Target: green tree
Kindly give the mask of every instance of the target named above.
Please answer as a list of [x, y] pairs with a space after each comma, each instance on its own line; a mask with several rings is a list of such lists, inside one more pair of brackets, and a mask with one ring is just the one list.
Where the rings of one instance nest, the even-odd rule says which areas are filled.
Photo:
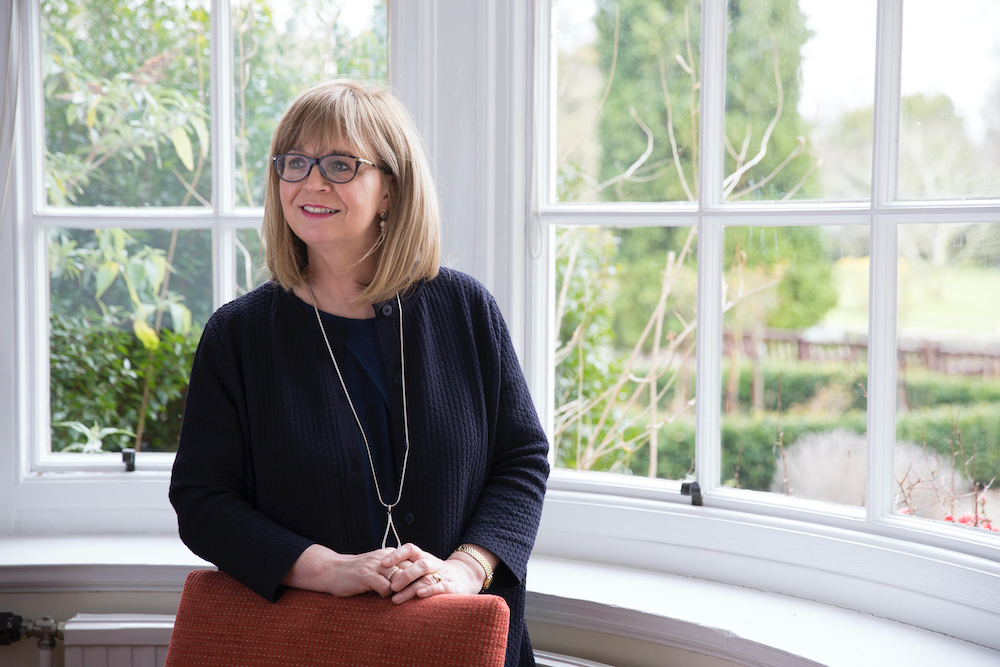
[[167, 3], [73, 2], [66, 0], [46, 0], [42, 5], [43, 65], [46, 132], [46, 179], [49, 203], [62, 205], [151, 206], [201, 205], [208, 202], [210, 187], [208, 151], [208, 14], [202, 7]]
[[808, 155], [808, 125], [796, 110], [799, 97], [799, 72], [802, 60], [801, 50], [813, 33], [805, 28], [805, 17], [796, 0], [730, 0], [728, 4], [729, 30], [727, 40], [726, 85], [726, 177], [724, 192], [728, 200], [747, 199], [776, 200], [797, 197], [813, 198], [819, 194], [819, 182], [812, 177], [816, 161]]

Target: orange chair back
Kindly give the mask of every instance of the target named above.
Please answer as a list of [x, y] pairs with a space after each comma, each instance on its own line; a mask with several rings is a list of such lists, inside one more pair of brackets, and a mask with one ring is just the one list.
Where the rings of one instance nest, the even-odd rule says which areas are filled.
[[166, 667], [258, 667], [284, 665], [361, 666], [404, 665], [418, 667], [480, 666], [502, 667], [504, 663], [510, 611], [502, 598], [491, 595], [441, 595], [397, 605], [373, 593], [349, 598], [293, 589], [287, 590], [277, 603], [270, 603], [224, 573], [201, 569], [187, 575], [166, 658]]

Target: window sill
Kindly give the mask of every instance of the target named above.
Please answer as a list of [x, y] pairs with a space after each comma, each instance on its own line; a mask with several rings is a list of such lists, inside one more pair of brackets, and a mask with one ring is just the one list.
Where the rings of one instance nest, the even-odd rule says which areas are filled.
[[534, 556], [593, 563], [650, 572], [661, 572], [813, 602], [894, 621], [1000, 651], [1000, 565], [995, 544], [986, 549], [986, 558], [903, 537], [865, 531], [861, 521], [847, 518], [824, 525], [810, 520], [754, 513], [727, 508], [714, 497], [705, 497], [705, 506], [619, 495], [592, 489], [570, 490], [570, 480], [561, 480], [548, 489]]
[[672, 575], [535, 556], [529, 564], [527, 614], [528, 621], [566, 626], [657, 643], [743, 664], [781, 667], [917, 665], [963, 664], [984, 666], [1000, 664], [1000, 652], [914, 627], [825, 604], [733, 586]]
[[179, 592], [188, 573], [192, 570], [215, 567], [189, 551], [176, 535], [148, 535], [126, 536], [97, 535], [93, 536], [28, 537], [6, 537], [0, 541], [0, 594], [11, 593], [108, 591]]
[[[953, 663], [974, 666], [999, 664], [1000, 652], [918, 628], [821, 603], [697, 579], [598, 564], [535, 556], [529, 564], [527, 615], [529, 621], [605, 633], [675, 647], [744, 664], [771, 665], [776, 667]], [[54, 593], [84, 591], [180, 591], [188, 571], [213, 567], [188, 551], [176, 535], [135, 536], [15, 537], [0, 541], [0, 593]]]

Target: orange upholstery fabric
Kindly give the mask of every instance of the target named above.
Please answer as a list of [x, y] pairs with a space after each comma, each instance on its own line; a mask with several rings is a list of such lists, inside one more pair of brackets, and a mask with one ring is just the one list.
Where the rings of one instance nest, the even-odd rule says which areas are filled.
[[190, 572], [185, 583], [168, 650], [165, 667], [210, 666], [340, 665], [359, 666], [401, 665], [420, 667], [476, 666], [503, 667], [510, 611], [502, 598], [491, 595], [442, 595], [397, 605], [374, 594], [346, 598], [289, 588], [276, 604], [267, 601], [224, 573], [206, 570]]

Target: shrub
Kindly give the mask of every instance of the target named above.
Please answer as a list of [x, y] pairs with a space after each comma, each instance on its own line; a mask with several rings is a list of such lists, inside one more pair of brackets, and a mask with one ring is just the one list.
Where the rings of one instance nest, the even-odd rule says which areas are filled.
[[[957, 453], [956, 468], [961, 470], [965, 460], [975, 453], [976, 457], [969, 467], [977, 484], [984, 485], [1000, 472], [1000, 403], [981, 403], [962, 407], [948, 406], [898, 413], [897, 418], [897, 440], [927, 445], [951, 461], [953, 442]], [[754, 415], [737, 414], [725, 416], [721, 425], [722, 451], [722, 477], [725, 483], [735, 486], [737, 467], [739, 471], [738, 485], [742, 488], [765, 491], [769, 490], [779, 458], [777, 413], [765, 412]], [[681, 479], [688, 473], [694, 454], [695, 431], [693, 419], [683, 418], [660, 429], [657, 468], [658, 478]], [[866, 412], [852, 409], [840, 415], [782, 413], [781, 420], [784, 447], [794, 447], [798, 438], [810, 433], [824, 433], [840, 429], [861, 434], [866, 432]], [[645, 445], [631, 456], [628, 465], [631, 474], [644, 475], [648, 468], [649, 450]]]
[[[61, 451], [78, 441], [80, 435], [60, 422], [79, 422], [88, 427], [95, 426], [136, 431], [145, 379], [150, 378], [150, 391], [144, 426], [142, 450], [147, 451], [176, 451], [191, 365], [199, 336], [195, 334], [185, 336], [169, 330], [160, 331], [160, 345], [153, 349], [145, 348], [131, 330], [115, 327], [112, 313], [102, 318], [92, 313], [93, 320], [84, 315], [63, 316], [52, 312], [50, 340], [50, 396], [52, 451]], [[104, 451], [116, 451], [133, 445], [133, 439], [124, 433], [113, 433], [104, 440]]]

